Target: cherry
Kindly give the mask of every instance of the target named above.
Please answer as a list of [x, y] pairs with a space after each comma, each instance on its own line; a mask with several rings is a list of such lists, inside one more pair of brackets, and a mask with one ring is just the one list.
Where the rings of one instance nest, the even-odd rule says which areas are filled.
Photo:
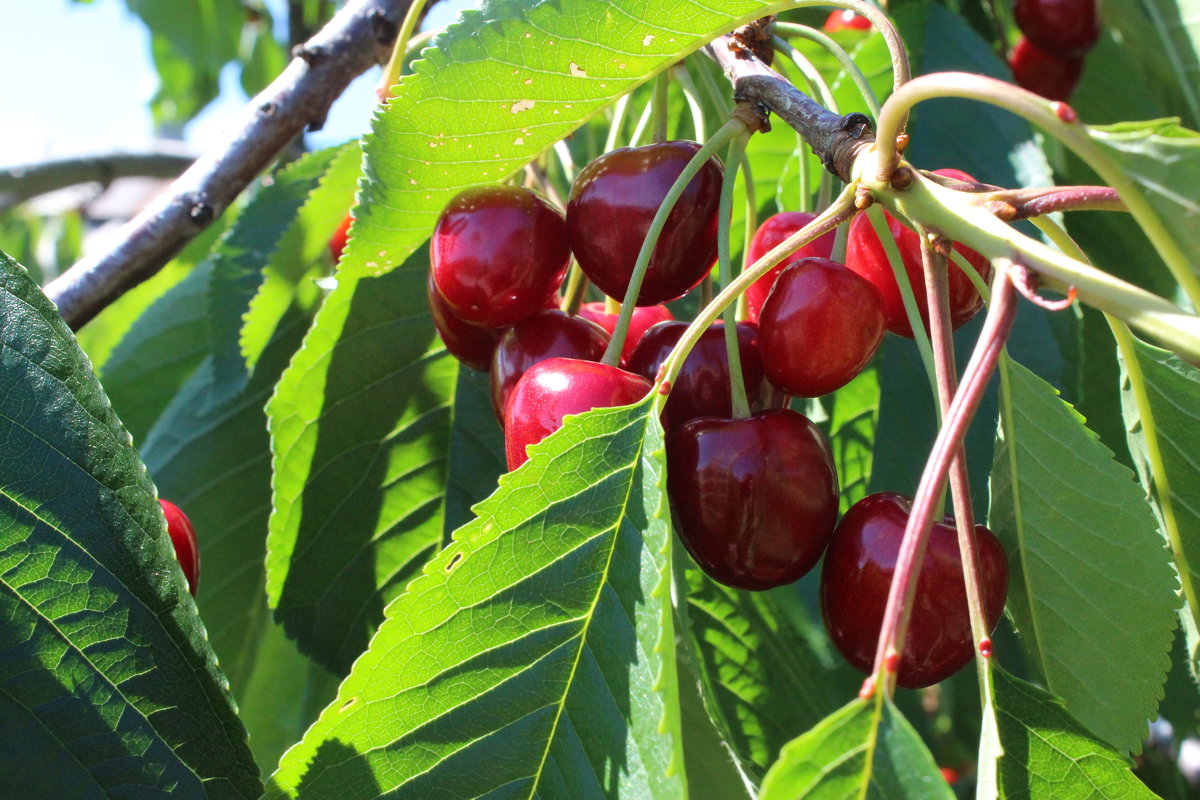
[[1039, 49], [1062, 59], [1082, 56], [1100, 39], [1100, 27], [1096, 0], [1016, 0], [1013, 10], [1016, 23], [1026, 38]]
[[167, 500], [158, 499], [166, 519], [168, 533], [171, 539], [177, 559], [185, 576], [190, 593], [195, 596], [198, 586], [200, 563], [200, 556], [194, 529], [188, 518], [179, 507]]
[[548, 202], [525, 188], [510, 186], [484, 186], [465, 190], [454, 197], [440, 215], [431, 240], [431, 270], [436, 288], [451, 309], [465, 322], [492, 327], [504, 327], [515, 323], [542, 308], [546, 297], [560, 286], [570, 257], [564, 220]]
[[823, 30], [830, 33], [846, 30], [855, 30], [864, 31], [871, 29], [871, 22], [865, 17], [857, 14], [853, 11], [848, 9], [841, 9], [832, 11], [823, 25]]
[[331, 238], [328, 247], [333, 263], [336, 264], [340, 261], [341, 256], [347, 243], [349, 229], [353, 221], [353, 217], [349, 214], [347, 214]]
[[[704, 332], [687, 357], [673, 384], [663, 412], [663, 426], [668, 432], [697, 417], [732, 417], [731, 386], [723, 324], [717, 322]], [[652, 381], [690, 323], [681, 321], [659, 322], [646, 331], [627, 361], [628, 370]], [[763, 367], [759, 349], [757, 325], [747, 322], [739, 322], [736, 327], [743, 379], [752, 412], [773, 405], [773, 396], [763, 378]]]
[[[902, 297], [884, 248], [866, 215], [859, 214], [852, 222], [849, 229], [846, 266], [876, 286], [883, 299], [883, 309], [888, 331], [910, 338], [914, 335], [904, 309]], [[919, 235], [885, 212], [887, 226], [897, 245], [907, 274], [914, 291], [917, 307], [927, 330], [929, 321]], [[969, 278], [951, 262], [948, 276], [952, 328], [956, 329], [973, 317], [982, 306], [982, 299]], [[985, 282], [991, 279], [991, 264], [978, 253], [956, 242], [953, 248], [966, 258]], [[958, 170], [939, 169], [936, 174], [968, 182], [975, 182], [971, 176]]]
[[667, 439], [668, 491], [680, 538], [696, 562], [714, 579], [734, 588], [761, 590], [790, 583], [802, 577], [817, 563], [833, 532], [838, 510], [838, 482], [828, 442], [820, 430], [803, 415], [789, 409], [776, 409], [737, 419], [699, 418], [671, 432]]
[[[846, 513], [834, 533], [825, 556], [820, 585], [820, 602], [825, 624], [833, 643], [851, 665], [869, 674], [873, 666], [877, 641], [900, 547], [912, 505], [909, 499], [895, 493], [878, 493], [860, 500]], [[898, 670], [898, 685], [916, 689], [944, 680], [970, 662], [974, 653], [962, 567], [953, 517], [949, 515], [933, 526], [916, 588], [909, 625]], [[982, 525], [974, 526], [986, 619], [990, 633], [998, 622], [1004, 606], [1008, 584], [1008, 569], [1004, 550], [994, 535]]]
[[509, 328], [502, 337], [492, 359], [490, 375], [491, 400], [498, 419], [503, 423], [505, 406], [512, 390], [522, 375], [536, 363], [555, 357], [597, 361], [603, 356], [610, 337], [601, 326], [580, 316], [573, 316], [559, 310], [543, 310]]
[[[658, 207], [679, 175], [701, 146], [691, 141], [670, 141], [634, 148], [621, 148], [602, 155], [582, 169], [571, 189], [567, 210], [567, 223], [572, 251], [586, 276], [609, 297], [624, 298], [639, 252]], [[677, 299], [699, 283], [710, 270], [717, 256], [717, 212], [723, 168], [718, 160], [712, 157], [691, 180], [668, 217], [652, 255], [635, 305], [646, 306]]]
[[[809, 257], [830, 258], [833, 250], [835, 234], [830, 232], [805, 245], [752, 284], [746, 291], [748, 318], [752, 321], [757, 321], [760, 310], [778, 276], [787, 266]], [[748, 253], [748, 263], [752, 264], [787, 238], [815, 219], [817, 215], [807, 212], [790, 212], [784, 211], [771, 216], [760, 225], [752, 238]]]
[[885, 326], [882, 297], [874, 285], [835, 261], [823, 258], [808, 258], [791, 265], [779, 277], [762, 310], [759, 322], [759, 345], [766, 377], [777, 388], [793, 396], [818, 397], [841, 388], [860, 372], [872, 358], [883, 337]]
[[462, 363], [471, 368], [481, 371], [488, 371], [498, 343], [504, 332], [500, 329], [474, 325], [463, 320], [451, 309], [437, 290], [431, 273], [427, 281], [427, 296], [431, 309], [434, 325], [448, 351]]
[[1011, 52], [1009, 64], [1015, 81], [1018, 85], [1047, 99], [1066, 102], [1074, 90], [1081, 76], [1084, 64], [1083, 57], [1059, 56], [1042, 50], [1023, 36]]
[[[638, 307], [634, 309], [622, 349], [621, 362], [623, 366], [647, 329], [659, 322], [674, 320], [673, 315], [667, 307], [662, 305]], [[604, 301], [584, 303], [579, 310], [578, 315], [601, 325], [611, 337], [620, 314], [606, 312]]]
[[566, 415], [579, 414], [598, 407], [612, 407], [632, 404], [642, 399], [651, 390], [651, 384], [642, 377], [609, 365], [567, 358], [553, 358], [535, 364], [519, 380], [511, 393], [506, 407], [504, 424], [506, 458], [509, 471], [514, 470], [527, 460], [527, 447], [540, 441], [560, 428]]

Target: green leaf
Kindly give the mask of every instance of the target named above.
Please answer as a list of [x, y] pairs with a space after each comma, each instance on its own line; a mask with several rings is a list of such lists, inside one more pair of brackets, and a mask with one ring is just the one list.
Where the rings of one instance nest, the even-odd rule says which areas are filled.
[[717, 34], [789, 5], [781, 0], [727, 0], [719, 4], [664, 4], [655, 0], [619, 0], [603, 3], [581, 0], [531, 4], [517, 0], [499, 0], [465, 12], [414, 64], [414, 74], [405, 76], [387, 110], [376, 115], [366, 146], [366, 179], [345, 269], [374, 275], [395, 268], [430, 234], [437, 216], [452, 196], [468, 186], [499, 182], [583, 124], [606, 105], [705, 44]]
[[865, 700], [857, 698], [829, 716], [803, 735], [787, 744], [764, 781], [759, 800], [818, 800], [855, 797], [874, 798], [951, 799], [954, 795], [917, 733], [889, 700]]
[[[688, 786], [704, 788], [705, 795], [726, 800], [752, 800], [755, 791], [743, 778], [736, 765], [728, 746], [704, 706], [698, 685], [691, 674], [682, 670], [679, 683], [680, 711], [684, 757]], [[687, 663], [686, 653], [681, 651], [677, 653], [680, 663]]]
[[829, 439], [840, 484], [840, 509], [842, 513], [867, 494], [872, 472], [880, 399], [878, 367], [871, 365], [848, 384], [827, 398], [830, 405]]
[[267, 408], [273, 453], [273, 508], [268, 541], [266, 594], [277, 619], [306, 652], [340, 676], [346, 674], [382, 619], [384, 606], [403, 589], [442, 540], [451, 396], [458, 367], [436, 338], [425, 297], [426, 261], [422, 251], [404, 268], [378, 278], [339, 278], [339, 285], [326, 299], [302, 347], [284, 374]]
[[451, 533], [472, 519], [471, 507], [493, 493], [500, 475], [507, 471], [502, 430], [493, 411], [489, 391], [489, 375], [460, 366], [454, 392], [453, 419], [450, 434], [448, 476], [445, 490], [444, 541], [449, 542]]
[[[691, 651], [691, 664], [701, 684], [701, 694], [719, 731], [751, 780], [760, 782], [782, 746], [837, 709], [836, 689], [855, 689], [858, 681], [841, 681], [832, 654], [815, 647], [794, 628], [787, 611], [803, 613], [790, 589], [773, 592], [746, 592], [722, 586], [691, 564], [685, 571], [687, 606], [680, 610], [681, 624]], [[785, 610], [783, 605], [791, 600], [792, 608]]]
[[152, 483], [78, 346], [55, 309], [19, 265], [0, 254], [0, 406], [0, 569], [0, 724], [6, 738], [0, 765], [3, 794], [25, 798], [54, 798], [143, 793], [256, 798], [261, 787], [243, 729], [176, 562]]
[[1001, 797], [1040, 800], [1044, 798], [1079, 798], [1083, 800], [1119, 800], [1156, 797], [1130, 772], [1128, 760], [1092, 734], [1069, 713], [1060, 699], [1040, 688], [1013, 677], [997, 667], [994, 671], [994, 704], [999, 737], [1004, 753], [997, 761]]
[[1098, 735], [1122, 750], [1137, 751], [1162, 694], [1177, 603], [1173, 570], [1144, 493], [1129, 470], [1115, 461], [1071, 406], [1060, 400], [1053, 388], [1018, 364], [1009, 360], [1001, 365], [1006, 395], [993, 472], [990, 526], [1005, 546], [1010, 566], [1008, 606], [1033, 662], [1051, 691], [1064, 698], [1071, 712]]
[[[1107, 0], [1104, 9], [1104, 27], [1114, 32], [1120, 43], [1144, 72], [1145, 80], [1129, 82], [1140, 88], [1140, 93], [1162, 97], [1167, 107], [1175, 109], [1174, 113], [1186, 113], [1192, 127], [1200, 124], [1200, 5], [1195, 0]], [[1127, 113], [1119, 119], [1142, 119], [1146, 118]]]
[[[1129, 446], [1143, 486], [1153, 487], [1152, 498], [1160, 530], [1171, 546], [1187, 603], [1183, 612], [1191, 616], [1192, 624], [1184, 627], [1189, 636], [1188, 651], [1195, 671], [1200, 645], [1194, 634], [1200, 619], [1200, 463], [1196, 455], [1200, 450], [1200, 372], [1169, 352], [1130, 337], [1136, 363], [1131, 364], [1121, 357], [1123, 373], [1122, 396]], [[1161, 469], [1165, 485], [1157, 481], [1151, 466], [1151, 445]]]
[[685, 796], [669, 580], [670, 535], [665, 496], [662, 433], [651, 397], [634, 406], [597, 410], [569, 419], [562, 430], [531, 449], [528, 463], [502, 480], [499, 491], [476, 508], [480, 517], [457, 532], [454, 540], [387, 610], [387, 618], [321, 718], [283, 759], [268, 796], [352, 799], [389, 793], [409, 797], [446, 797], [679, 798]]

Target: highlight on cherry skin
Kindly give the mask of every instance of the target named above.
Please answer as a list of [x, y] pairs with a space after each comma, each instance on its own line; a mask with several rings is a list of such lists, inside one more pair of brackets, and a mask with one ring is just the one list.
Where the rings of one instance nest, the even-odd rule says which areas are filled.
[[571, 257], [563, 217], [545, 199], [522, 187], [500, 185], [469, 188], [455, 196], [443, 211], [436, 224], [430, 243], [430, 265], [435, 287], [451, 310], [463, 321], [489, 327], [507, 327], [538, 311], [561, 283]]
[[194, 528], [185, 513], [173, 503], [163, 499], [158, 499], [166, 519], [168, 533], [171, 539], [177, 559], [184, 574], [191, 594], [195, 596], [198, 585], [200, 566], [200, 556]]
[[672, 430], [667, 437], [667, 487], [678, 535], [690, 554], [707, 574], [727, 586], [751, 590], [762, 590], [791, 583], [806, 575], [818, 561], [833, 532], [838, 510], [838, 480], [829, 445], [823, 433], [804, 415], [787, 408], [764, 411], [744, 418], [700, 417]]
[[[581, 170], [570, 190], [566, 217], [571, 249], [585, 275], [607, 296], [623, 300], [633, 272], [639, 252], [654, 217], [672, 185], [701, 146], [692, 141], [670, 141], [637, 147], [619, 148], [599, 156]], [[647, 307], [679, 298], [701, 282], [717, 258], [717, 212], [723, 168], [718, 158], [710, 158], [688, 184], [669, 215], [653, 251], [635, 305]]]
[[[850, 508], [836, 527], [824, 559], [820, 582], [820, 605], [827, 632], [841, 655], [853, 666], [869, 675], [874, 665], [877, 641], [912, 501], [896, 493], [880, 493], [867, 496]], [[944, 680], [969, 663], [975, 655], [956, 528], [952, 515], [933, 525], [916, 588], [909, 625], [898, 667], [897, 684], [907, 688], [921, 688]], [[999, 622], [1008, 590], [1008, 563], [1001, 544], [986, 526], [976, 525], [974, 531], [986, 622], [989, 634]]]

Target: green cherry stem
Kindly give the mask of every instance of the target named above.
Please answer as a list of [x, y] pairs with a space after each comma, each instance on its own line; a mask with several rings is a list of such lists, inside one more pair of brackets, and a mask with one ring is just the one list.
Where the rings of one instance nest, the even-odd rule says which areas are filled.
[[617, 148], [621, 130], [624, 126], [631, 95], [627, 94], [620, 96], [614, 105], [612, 118], [604, 146], [604, 153]]
[[844, 48], [825, 33], [809, 26], [785, 22], [776, 22], [775, 29], [781, 37], [794, 37], [812, 41], [827, 50], [838, 62], [844, 72], [849, 75], [870, 111], [873, 118], [877, 118], [880, 111], [880, 103], [864, 74]]
[[831, 231], [855, 214], [854, 197], [857, 184], [847, 186], [829, 208], [803, 228], [790, 236], [755, 262], [732, 281], [709, 303], [703, 308], [685, 331], [660, 369], [655, 384], [660, 404], [665, 402], [661, 387], [674, 382], [687, 355], [703, 333], [729, 305], [733, 304], [747, 288], [800, 247]]
[[[748, 261], [753, 237], [757, 229], [757, 210], [756, 193], [751, 164], [748, 157], [742, 156], [741, 167], [745, 197], [744, 226], [744, 232], [741, 270], [745, 270], [749, 265]], [[735, 319], [744, 321], [748, 315], [748, 304], [747, 297], [745, 293], [739, 296], [736, 304]]]
[[381, 102], [386, 102], [391, 96], [393, 87], [399, 83], [405, 57], [408, 51], [410, 41], [426, 4], [426, 0], [413, 0], [404, 17], [391, 55], [376, 89], [376, 93]]
[[569, 272], [563, 298], [560, 306], [561, 310], [569, 314], [576, 314], [581, 306], [588, 282], [577, 262], [573, 258]]
[[674, 76], [682, 92], [692, 117], [694, 132], [695, 141], [704, 141], [707, 137], [707, 123], [702, 100], [685, 61], [675, 68]]
[[652, 142], [659, 143], [666, 141], [668, 137], [668, 122], [669, 118], [668, 105], [668, 100], [670, 81], [670, 69], [661, 71], [655, 79], [654, 90], [651, 104], [653, 115]]
[[655, 247], [670, 213], [692, 179], [719, 148], [725, 146], [735, 137], [749, 130], [747, 126], [741, 119], [734, 117], [724, 124], [696, 153], [682, 171], [664, 198], [650, 225], [637, 257], [627, 290], [622, 302], [620, 314], [608, 346], [600, 362], [613, 367], [618, 365], [623, 346], [642, 283]]
[[[903, 122], [913, 107], [923, 100], [948, 97], [957, 97], [979, 100], [1012, 112], [1046, 131], [1071, 149], [1101, 176], [1118, 194], [1153, 244], [1194, 307], [1200, 309], [1200, 276], [1193, 271], [1190, 254], [1185, 251], [1153, 209], [1133, 177], [1126, 173], [1089, 134], [1087, 127], [1078, 123], [1073, 114], [1064, 118], [1055, 112], [1063, 107], [1001, 80], [967, 73], [947, 72], [923, 76], [904, 85], [885, 102], [878, 118], [876, 147], [879, 155], [876, 178], [883, 182], [890, 178], [896, 157], [896, 137], [902, 130]], [[1041, 271], [1035, 263], [1030, 268]]]
[[[750, 134], [748, 130], [743, 135], [734, 136], [727, 149], [726, 168], [722, 179], [718, 215], [718, 274], [722, 285], [729, 285], [734, 279], [730, 254], [730, 229], [733, 193], [738, 171], [741, 166]], [[723, 329], [730, 377], [732, 418], [737, 419], [750, 416], [750, 407], [744, 383], [736, 325], [735, 304], [729, 304], [723, 310]]]

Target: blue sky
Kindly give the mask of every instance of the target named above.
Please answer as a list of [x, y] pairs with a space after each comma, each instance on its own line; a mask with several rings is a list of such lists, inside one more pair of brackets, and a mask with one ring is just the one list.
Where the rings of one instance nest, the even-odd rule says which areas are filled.
[[[5, 35], [0, 54], [0, 110], [0, 164], [12, 164], [46, 157], [137, 148], [153, 139], [152, 122], [146, 105], [156, 83], [146, 30], [120, 0], [99, 0], [83, 5], [64, 0], [0, 1], [0, 29]], [[310, 139], [316, 147], [358, 136], [367, 126], [375, 99], [373, 92], [378, 70], [359, 78], [335, 104], [324, 130]], [[223, 94], [185, 130], [185, 138], [200, 148], [220, 134], [246, 99], [232, 73], [222, 80]], [[433, 5], [428, 23], [444, 26], [467, 0], [452, 0]], [[284, 4], [268, 0], [271, 8]]]

